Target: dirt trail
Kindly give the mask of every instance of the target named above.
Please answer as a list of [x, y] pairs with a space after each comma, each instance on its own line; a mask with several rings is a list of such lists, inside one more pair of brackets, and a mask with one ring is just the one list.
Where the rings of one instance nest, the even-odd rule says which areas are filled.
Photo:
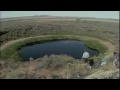
[[[108, 51], [106, 53], [110, 55], [112, 55], [112, 54], [115, 50], [115, 46], [109, 42], [95, 38], [84, 36], [82, 37], [78, 36], [74, 36], [76, 37], [80, 37], [82, 40], [82, 38], [85, 39], [97, 40], [98, 41], [107, 47], [108, 47]], [[50, 36], [52, 35], [43, 35], [45, 36], [40, 36], [30, 37], [19, 39], [10, 41], [4, 44], [0, 47], [0, 50], [2, 50], [9, 46], [10, 45], [15, 43], [21, 41], [32, 38], [41, 37]], [[73, 36], [71, 35], [65, 35], [68, 36]]]

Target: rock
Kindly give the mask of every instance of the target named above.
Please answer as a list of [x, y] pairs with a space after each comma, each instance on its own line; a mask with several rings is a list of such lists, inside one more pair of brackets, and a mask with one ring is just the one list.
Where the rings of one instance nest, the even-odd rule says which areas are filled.
[[34, 60], [31, 56], [29, 60], [32, 61]]

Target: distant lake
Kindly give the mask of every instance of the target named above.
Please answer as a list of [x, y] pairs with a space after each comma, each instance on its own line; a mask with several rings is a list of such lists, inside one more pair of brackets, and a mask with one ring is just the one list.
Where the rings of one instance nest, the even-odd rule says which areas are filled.
[[46, 55], [48, 55], [48, 56], [52, 54], [57, 55], [66, 55], [74, 57], [76, 59], [81, 59], [82, 56], [84, 52], [84, 50], [87, 50], [91, 56], [98, 55], [99, 55], [99, 52], [96, 50], [91, 49], [86, 46], [84, 42], [80, 41], [72, 40], [63, 40], [59, 41], [54, 41], [46, 42], [39, 44], [37, 44], [29, 46], [23, 47], [18, 51], [22, 58], [27, 61], [31, 57], [35, 59], [42, 57]]

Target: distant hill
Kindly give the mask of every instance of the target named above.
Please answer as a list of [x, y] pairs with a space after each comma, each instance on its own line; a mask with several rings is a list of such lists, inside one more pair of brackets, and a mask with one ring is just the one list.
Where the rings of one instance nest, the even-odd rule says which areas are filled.
[[118, 24], [119, 20], [120, 19], [109, 19], [101, 18], [87, 17], [77, 17], [63, 16], [57, 16], [43, 15], [37, 15], [33, 16], [27, 16], [17, 17], [5, 18], [1, 18], [0, 20], [3, 21], [15, 20], [28, 19], [35, 19], [39, 18], [46, 19], [56, 19], [54, 18], [61, 19], [65, 19], [63, 18], [68, 19], [70, 18], [71, 20], [71, 18], [76, 19], [78, 19], [90, 21], [99, 21], [112, 22], [117, 22]]
[[29, 16], [17, 17], [6, 18], [2, 18], [1, 21], [5, 21], [14, 20], [26, 19], [30, 19], [41, 18], [61, 18], [63, 17], [55, 16], [43, 15], [36, 15], [34, 16]]

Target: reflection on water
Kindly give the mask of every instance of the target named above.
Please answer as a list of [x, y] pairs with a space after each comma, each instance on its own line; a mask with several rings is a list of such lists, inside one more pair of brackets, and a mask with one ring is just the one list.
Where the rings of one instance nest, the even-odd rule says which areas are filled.
[[100, 52], [91, 49], [87, 47], [84, 43], [85, 42], [73, 40], [63, 40], [61, 41], [55, 41], [43, 43], [41, 44], [37, 44], [29, 46], [24, 47], [19, 50], [20, 55], [21, 55], [24, 60], [29, 60], [30, 57], [34, 58], [34, 59], [42, 57], [46, 55], [48, 55], [48, 56], [52, 54], [59, 55], [63, 55], [65, 54], [73, 57], [77, 59], [80, 59], [81, 58], [84, 51], [85, 50], [87, 50], [90, 54], [92, 56], [100, 54], [98, 53]]

